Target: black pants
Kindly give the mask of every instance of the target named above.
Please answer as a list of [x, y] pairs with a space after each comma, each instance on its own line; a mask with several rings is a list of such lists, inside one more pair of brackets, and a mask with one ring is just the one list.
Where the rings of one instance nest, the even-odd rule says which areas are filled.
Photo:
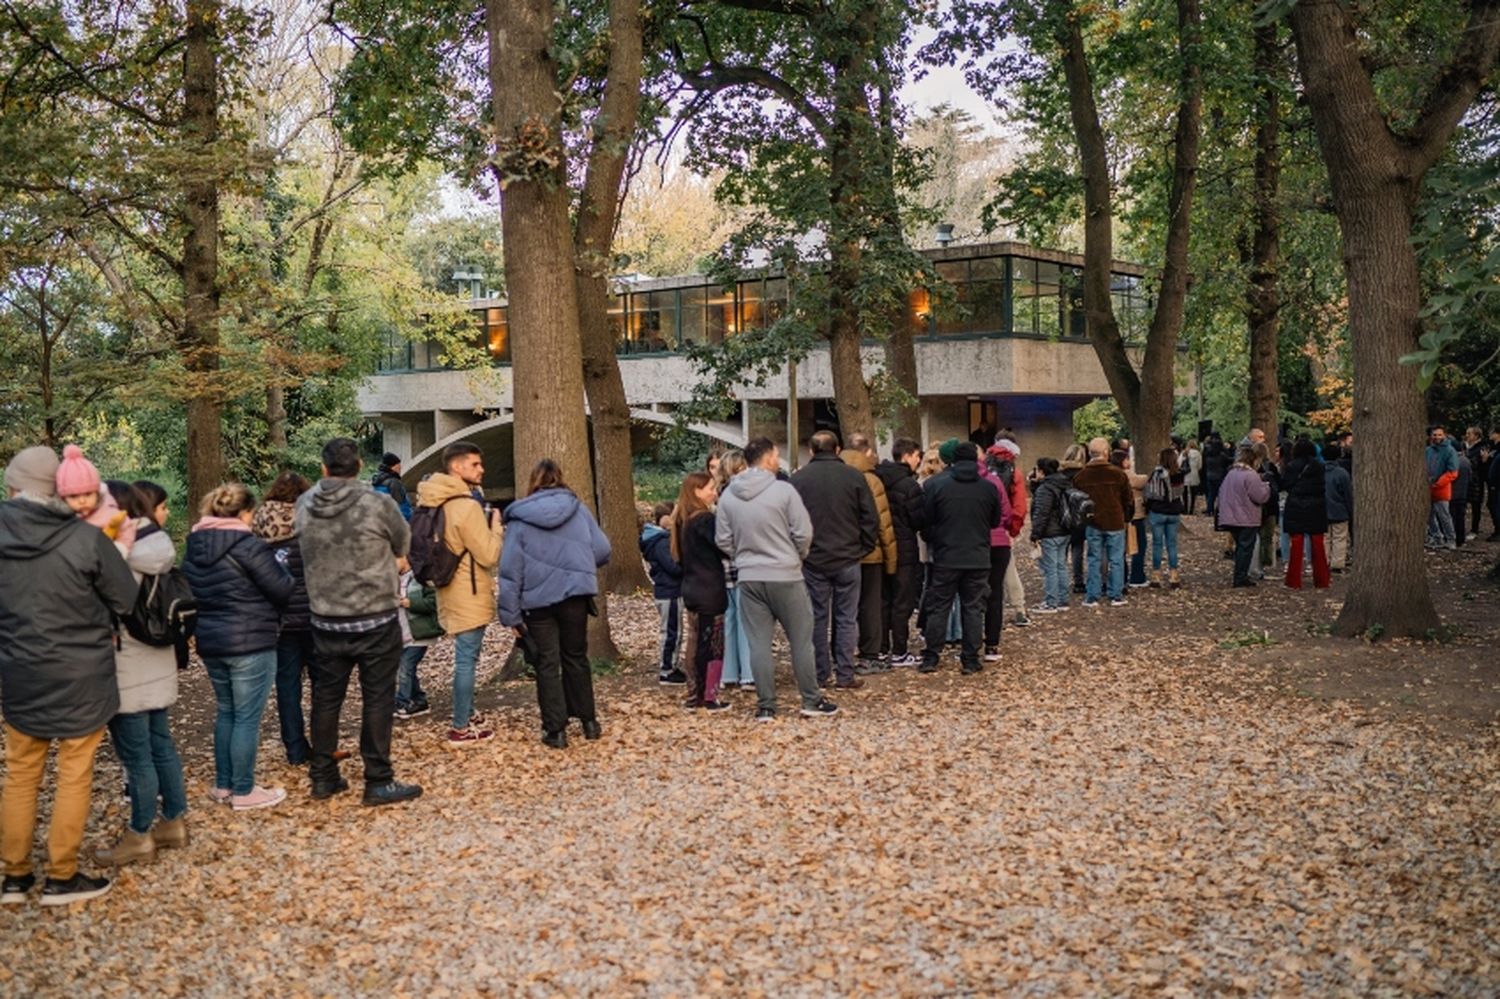
[[962, 569], [933, 565], [923, 602], [926, 618], [923, 659], [925, 663], [936, 664], [945, 641], [950, 611], [955, 595], [960, 599], [962, 628], [961, 664], [966, 668], [978, 667], [986, 601], [988, 597], [990, 570], [984, 568]]
[[989, 646], [999, 646], [1003, 628], [1004, 606], [1004, 583], [1011, 557], [1011, 548], [1007, 546], [991, 546], [990, 551], [990, 567], [988, 571], [988, 582], [989, 592], [986, 600], [984, 622], [984, 645]]
[[543, 731], [549, 734], [565, 731], [570, 716], [585, 721], [597, 720], [591, 672], [587, 654], [587, 635], [589, 596], [567, 598], [556, 604], [526, 612], [524, 616], [525, 628], [537, 647], [538, 661], [535, 667], [537, 694]]
[[1070, 541], [1070, 547], [1072, 567], [1073, 585], [1074, 591], [1080, 593], [1085, 591], [1084, 566], [1084, 558], [1086, 550], [1086, 527], [1080, 527], [1073, 532]]
[[882, 651], [887, 651], [894, 656], [908, 655], [912, 613], [917, 606], [922, 585], [923, 567], [919, 562], [898, 564], [897, 573], [884, 577], [883, 596]]
[[1458, 546], [1462, 546], [1466, 543], [1467, 527], [1467, 499], [1452, 499], [1449, 503], [1449, 508], [1455, 531], [1455, 541]]
[[1485, 505], [1486, 483], [1476, 470], [1476, 478], [1471, 486], [1468, 506], [1470, 511], [1471, 523], [1468, 533], [1478, 534], [1480, 530], [1480, 522]]
[[402, 637], [399, 623], [395, 619], [373, 631], [351, 634], [313, 629], [315, 654], [311, 664], [312, 688], [310, 730], [312, 753], [309, 777], [315, 782], [328, 783], [338, 778], [338, 767], [332, 756], [337, 747], [341, 711], [352, 672], [358, 667], [362, 706], [359, 746], [367, 785], [381, 785], [394, 779], [390, 753], [398, 667], [402, 650]]
[[[1491, 517], [1493, 533], [1500, 533], [1500, 488], [1489, 488], [1488, 507]], [[1497, 456], [1494, 460], [1500, 460], [1500, 456]]]
[[884, 630], [884, 613], [885, 605], [884, 590], [885, 576], [883, 563], [866, 563], [860, 565], [861, 581], [860, 598], [858, 612], [858, 656], [863, 659], [879, 658]]
[[1260, 527], [1243, 527], [1233, 526], [1228, 528], [1234, 540], [1234, 558], [1233, 581], [1235, 585], [1243, 585], [1249, 581], [1249, 575], [1257, 541], [1260, 535]]

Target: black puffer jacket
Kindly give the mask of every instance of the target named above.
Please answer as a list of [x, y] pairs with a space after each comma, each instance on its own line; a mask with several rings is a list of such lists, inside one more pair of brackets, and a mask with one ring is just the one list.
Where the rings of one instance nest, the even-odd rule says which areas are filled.
[[897, 544], [898, 565], [916, 565], [920, 559], [918, 535], [926, 523], [924, 498], [921, 486], [911, 469], [903, 463], [887, 460], [876, 466], [875, 473], [885, 488]]
[[990, 481], [980, 477], [976, 461], [961, 460], [924, 483], [924, 494], [927, 522], [924, 530], [934, 566], [959, 569], [987, 569], [990, 564], [990, 533], [1001, 526], [1003, 511], [999, 489]]
[[247, 532], [213, 528], [194, 531], [188, 538], [183, 570], [198, 602], [196, 641], [199, 654], [205, 657], [236, 656], [273, 649], [277, 643], [281, 612], [291, 599], [296, 585], [289, 571], [278, 562], [267, 543]]
[[6, 724], [37, 739], [79, 738], [102, 729], [120, 707], [110, 613], [123, 616], [135, 603], [138, 586], [125, 561], [101, 531], [84, 522], [62, 503], [16, 500], [0, 504], [0, 703]]
[[1062, 527], [1062, 512], [1066, 502], [1065, 495], [1071, 487], [1071, 477], [1060, 471], [1046, 476], [1037, 486], [1031, 510], [1031, 539], [1036, 542], [1046, 538], [1071, 537], [1072, 531]]
[[1323, 464], [1312, 458], [1295, 458], [1288, 465], [1282, 479], [1282, 486], [1287, 492], [1284, 513], [1284, 529], [1289, 534], [1326, 534], [1329, 525]]
[[715, 543], [716, 515], [712, 513], [701, 513], [690, 520], [684, 528], [681, 543], [682, 595], [685, 608], [693, 613], [717, 615], [724, 613], [727, 608], [727, 592], [723, 556]]
[[300, 545], [296, 536], [278, 541], [269, 543], [273, 556], [291, 575], [294, 585], [292, 596], [282, 610], [280, 628], [281, 633], [311, 631], [310, 609]]

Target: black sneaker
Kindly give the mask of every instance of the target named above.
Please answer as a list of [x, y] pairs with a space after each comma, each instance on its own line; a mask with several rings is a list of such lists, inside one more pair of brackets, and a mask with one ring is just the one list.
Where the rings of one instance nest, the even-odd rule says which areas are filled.
[[707, 711], [714, 712], [726, 710], [730, 709], [731, 705], [725, 702], [713, 700], [705, 700], [700, 707]]
[[310, 795], [314, 800], [325, 800], [350, 789], [348, 781], [340, 776], [331, 781], [314, 781], [311, 786]]
[[426, 715], [430, 713], [430, 705], [426, 702], [414, 702], [407, 705], [399, 706], [395, 709], [394, 716], [396, 720], [409, 720]]
[[682, 686], [686, 685], [687, 681], [686, 675], [680, 670], [675, 669], [667, 673], [659, 674], [659, 684], [663, 686]]
[[400, 803], [415, 799], [422, 795], [422, 787], [412, 784], [404, 784], [393, 780], [382, 784], [366, 785], [363, 795], [362, 803], [366, 806], [376, 806]]
[[854, 667], [853, 672], [860, 676], [880, 674], [890, 670], [891, 666], [885, 659], [877, 658], [863, 658], [858, 661]]
[[100, 877], [90, 877], [76, 872], [72, 878], [65, 880], [47, 878], [42, 893], [41, 906], [57, 906], [95, 899], [107, 893], [111, 887], [111, 883], [108, 879]]
[[759, 708], [756, 713], [755, 720], [758, 723], [770, 723], [776, 721], [776, 713], [773, 709], [765, 708]]
[[937, 672], [939, 663], [937, 657], [929, 659], [924, 657], [917, 667], [917, 672], [925, 674], [929, 674]]
[[806, 717], [828, 717], [837, 714], [839, 710], [836, 704], [826, 698], [821, 698], [813, 707], [802, 707], [800, 713]]
[[0, 887], [0, 904], [7, 905], [14, 905], [23, 904], [37, 881], [34, 872], [18, 876], [5, 876]]
[[966, 676], [980, 673], [983, 667], [977, 663], [974, 664], [962, 665], [960, 670], [961, 674]]

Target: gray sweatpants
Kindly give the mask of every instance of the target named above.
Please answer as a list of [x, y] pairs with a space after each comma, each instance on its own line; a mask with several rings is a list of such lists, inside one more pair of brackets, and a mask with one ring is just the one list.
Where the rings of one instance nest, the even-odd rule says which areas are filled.
[[772, 647], [774, 623], [780, 623], [790, 646], [792, 665], [803, 707], [811, 708], [821, 700], [813, 651], [813, 611], [805, 584], [801, 581], [774, 582], [741, 580], [738, 584], [740, 622], [749, 639], [751, 667], [756, 686], [759, 709], [776, 710], [776, 701]]

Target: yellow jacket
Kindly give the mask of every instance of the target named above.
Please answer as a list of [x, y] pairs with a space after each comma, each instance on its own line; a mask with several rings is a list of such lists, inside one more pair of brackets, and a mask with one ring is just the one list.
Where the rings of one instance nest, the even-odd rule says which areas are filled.
[[862, 472], [875, 500], [879, 522], [879, 544], [861, 560], [861, 564], [872, 564], [883, 563], [886, 575], [894, 575], [897, 569], [898, 553], [892, 516], [884, 484], [875, 473], [876, 463], [874, 457], [864, 452], [845, 450], [840, 455], [845, 463]]
[[444, 511], [444, 542], [451, 551], [462, 554], [458, 568], [450, 584], [437, 590], [438, 620], [445, 633], [453, 635], [489, 624], [496, 616], [496, 571], [501, 555], [503, 528], [498, 523], [491, 529], [479, 503], [472, 499], [469, 485], [462, 480], [448, 473], [435, 473], [418, 485], [417, 495], [419, 507], [436, 507], [450, 500]]

